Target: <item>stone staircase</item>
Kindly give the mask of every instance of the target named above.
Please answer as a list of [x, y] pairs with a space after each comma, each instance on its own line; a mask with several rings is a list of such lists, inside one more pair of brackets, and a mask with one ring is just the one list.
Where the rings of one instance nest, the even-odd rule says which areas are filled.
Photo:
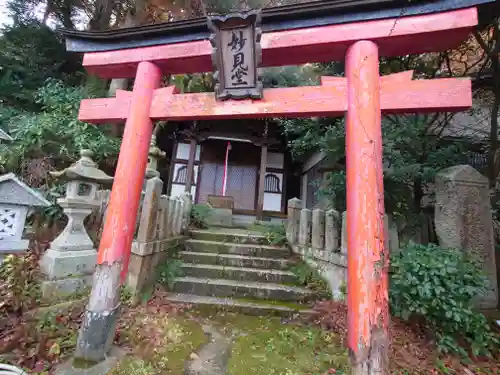
[[314, 294], [308, 289], [294, 285], [296, 281], [295, 275], [287, 270], [291, 263], [291, 253], [288, 248], [265, 245], [265, 236], [261, 233], [232, 228], [211, 228], [213, 229], [191, 231], [191, 238], [186, 241], [185, 250], [180, 252], [183, 276], [176, 279], [172, 291], [168, 297], [170, 301], [200, 305], [219, 306], [238, 311], [255, 314], [269, 314], [288, 315], [298, 312], [308, 312], [306, 303], [314, 298]]

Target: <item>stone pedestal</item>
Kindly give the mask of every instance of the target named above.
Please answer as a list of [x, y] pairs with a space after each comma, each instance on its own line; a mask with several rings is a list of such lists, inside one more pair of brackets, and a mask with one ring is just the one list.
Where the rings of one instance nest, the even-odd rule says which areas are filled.
[[212, 226], [233, 227], [233, 213], [234, 201], [233, 197], [212, 195], [208, 195], [208, 203], [212, 210], [210, 215], [207, 219], [207, 224]]
[[207, 224], [211, 226], [232, 227], [233, 223], [232, 220], [232, 216], [233, 214], [232, 209], [220, 208], [212, 208], [212, 211], [210, 215], [207, 219]]
[[80, 200], [62, 199], [58, 202], [63, 208], [65, 213], [68, 217], [68, 224], [58, 237], [52, 242], [51, 246], [44, 254], [41, 260], [40, 266], [42, 271], [46, 278], [42, 283], [42, 296], [46, 299], [55, 299], [76, 293], [82, 292], [87, 288], [91, 286], [91, 277], [96, 265], [97, 253], [92, 241], [84, 228], [83, 221], [87, 215], [91, 213], [93, 207], [98, 206]]

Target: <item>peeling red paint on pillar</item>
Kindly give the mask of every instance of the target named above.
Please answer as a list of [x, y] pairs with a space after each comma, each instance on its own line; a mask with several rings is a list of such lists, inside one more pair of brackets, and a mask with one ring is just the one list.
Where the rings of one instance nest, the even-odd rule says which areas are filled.
[[153, 127], [150, 117], [150, 109], [155, 89], [159, 87], [162, 74], [160, 70], [155, 64], [148, 62], [140, 62], [138, 67], [131, 99], [130, 109], [126, 123], [116, 171], [107, 214], [108, 219], [104, 225], [98, 256], [98, 264], [106, 263], [111, 264], [118, 261], [123, 263], [121, 277], [122, 283], [127, 272], [131, 248], [136, 222], [136, 215], [138, 210], [147, 162], [149, 146], [152, 135]]
[[384, 246], [384, 217], [380, 87], [378, 49], [375, 43], [368, 41], [360, 41], [355, 43], [348, 49], [346, 57], [346, 75], [348, 82], [348, 106], [346, 119], [347, 191], [348, 270], [348, 343], [355, 375], [387, 374], [388, 362], [388, 308], [387, 273], [388, 261]]

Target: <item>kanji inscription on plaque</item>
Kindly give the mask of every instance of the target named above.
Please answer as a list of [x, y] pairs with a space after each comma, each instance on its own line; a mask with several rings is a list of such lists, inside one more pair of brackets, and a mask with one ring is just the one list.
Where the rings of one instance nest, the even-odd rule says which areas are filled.
[[208, 20], [209, 27], [212, 32], [210, 39], [213, 47], [212, 60], [215, 70], [214, 79], [216, 80], [215, 93], [218, 100], [235, 99], [245, 99], [249, 98], [262, 99], [262, 84], [257, 70], [261, 60], [261, 50], [260, 45], [261, 31], [259, 27], [260, 21], [260, 11], [251, 11], [243, 13], [235, 13], [222, 16], [211, 16]]

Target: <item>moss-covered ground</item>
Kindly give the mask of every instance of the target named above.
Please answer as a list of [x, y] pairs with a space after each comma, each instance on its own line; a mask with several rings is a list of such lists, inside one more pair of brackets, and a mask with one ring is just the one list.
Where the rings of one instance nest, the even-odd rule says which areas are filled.
[[347, 353], [339, 339], [331, 332], [297, 321], [290, 321], [283, 318], [266, 316], [262, 317], [233, 313], [218, 309], [159, 312], [149, 309], [134, 309], [135, 313], [123, 319], [119, 330], [120, 334], [119, 341], [120, 345], [129, 349], [130, 354], [119, 363], [118, 367], [112, 371], [110, 375], [151, 375], [156, 374], [183, 375], [186, 361], [197, 356], [197, 351], [208, 340], [202, 329], [202, 325], [210, 325], [227, 337], [232, 338], [233, 342], [230, 359], [227, 365], [227, 375], [303, 375], [348, 374], [348, 362]]
[[348, 358], [347, 353], [340, 341], [333, 333], [298, 322], [286, 321], [278, 317], [258, 317], [226, 312], [216, 314], [208, 317], [209, 321], [233, 336], [234, 342], [228, 365], [228, 374], [235, 375], [322, 375], [326, 373], [335, 374], [348, 374]]

